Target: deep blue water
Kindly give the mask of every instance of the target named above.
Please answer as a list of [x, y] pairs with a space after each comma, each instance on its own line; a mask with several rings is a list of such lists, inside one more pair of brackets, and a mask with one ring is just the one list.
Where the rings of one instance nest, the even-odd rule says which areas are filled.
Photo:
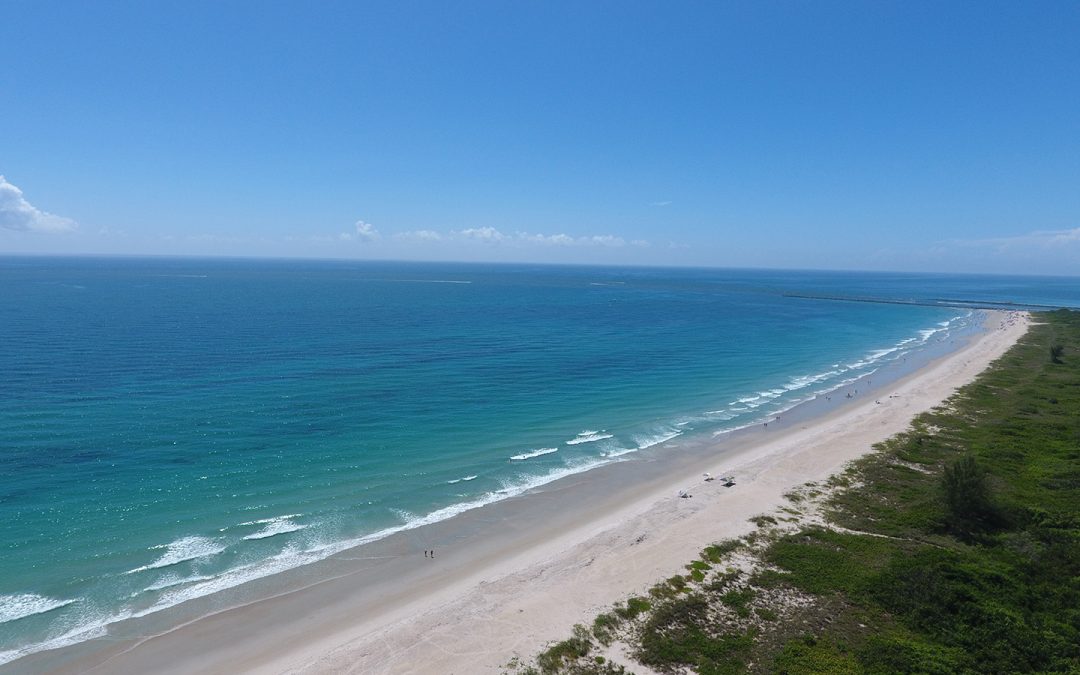
[[0, 258], [0, 664], [30, 650], [83, 639], [111, 620], [152, 611], [321, 558], [349, 546], [452, 515], [612, 461], [632, 461], [637, 449], [753, 423], [947, 336], [977, 319], [968, 309], [798, 298], [788, 293], [918, 300], [950, 299], [1080, 306], [1080, 279], [766, 271], [233, 260]]

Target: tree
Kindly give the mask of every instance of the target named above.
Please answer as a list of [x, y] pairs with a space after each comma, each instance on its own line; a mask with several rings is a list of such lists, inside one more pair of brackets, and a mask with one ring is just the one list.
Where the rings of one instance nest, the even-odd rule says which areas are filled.
[[991, 499], [988, 485], [983, 472], [972, 455], [968, 455], [958, 459], [945, 468], [942, 480], [945, 501], [951, 525], [963, 531], [977, 530], [993, 524], [997, 517], [996, 509]]

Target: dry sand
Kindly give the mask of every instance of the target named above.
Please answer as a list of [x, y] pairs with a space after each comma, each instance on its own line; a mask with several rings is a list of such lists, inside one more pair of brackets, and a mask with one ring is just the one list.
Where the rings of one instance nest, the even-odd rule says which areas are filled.
[[[206, 617], [185, 626], [66, 665], [58, 670], [106, 672], [410, 673], [470, 674], [499, 673], [513, 656], [530, 657], [550, 641], [567, 638], [574, 623], [586, 623], [614, 602], [642, 592], [658, 581], [677, 573], [709, 543], [746, 534], [754, 527], [747, 519], [782, 507], [785, 493], [798, 485], [827, 478], [883, 440], [906, 429], [915, 415], [938, 405], [997, 359], [1025, 333], [1030, 318], [1022, 313], [989, 312], [986, 329], [964, 346], [866, 398], [762, 438], [653, 482], [629, 499], [602, 505], [573, 520], [557, 522], [557, 529], [516, 537], [512, 548], [451, 555], [414, 581], [405, 572], [396, 587], [378, 595], [349, 595], [347, 573], [298, 591]], [[702, 480], [702, 471], [737, 477], [733, 488]], [[690, 488], [691, 499], [675, 497], [681, 488]]]

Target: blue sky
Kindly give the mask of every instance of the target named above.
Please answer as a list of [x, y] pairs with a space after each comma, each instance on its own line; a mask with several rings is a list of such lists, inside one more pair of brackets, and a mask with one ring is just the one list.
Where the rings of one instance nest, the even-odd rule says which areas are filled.
[[0, 252], [235, 255], [1079, 274], [1080, 254], [1080, 2], [492, 2], [488, 3], [66, 2], [0, 0]]

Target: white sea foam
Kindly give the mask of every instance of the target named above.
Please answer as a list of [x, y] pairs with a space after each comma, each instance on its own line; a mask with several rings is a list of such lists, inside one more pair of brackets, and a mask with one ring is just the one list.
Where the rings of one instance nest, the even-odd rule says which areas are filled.
[[885, 357], [900, 350], [900, 347], [896, 346], [886, 349], [874, 350], [870, 352], [866, 356], [859, 360], [851, 363], [845, 364], [847, 370], [858, 370], [867, 367], [876, 363]]
[[515, 461], [521, 461], [541, 456], [558, 452], [558, 448], [542, 448], [515, 455], [510, 457], [510, 460]]
[[394, 526], [354, 539], [323, 545], [308, 551], [321, 553], [325, 557], [350, 548], [380, 540], [399, 532], [439, 522], [472, 510], [519, 495], [564, 477], [583, 472], [610, 462], [603, 459], [588, 459], [577, 461], [540, 476], [520, 475], [517, 479], [505, 480], [502, 484], [502, 489], [487, 493], [473, 500], [450, 505], [422, 516], [418, 516], [407, 511], [394, 509], [395, 513], [404, 521], [402, 525]]
[[290, 546], [273, 556], [253, 563], [232, 568], [212, 577], [181, 587], [175, 587], [171, 590], [166, 590], [154, 605], [129, 615], [137, 618], [158, 612], [186, 601], [229, 589], [244, 583], [323, 559], [331, 554], [314, 551], [304, 551], [294, 546]]
[[638, 452], [640, 448], [614, 448], [614, 449], [602, 452], [601, 456], [607, 459], [612, 459], [633, 453]]
[[151, 592], [187, 584], [213, 579], [215, 577], [201, 575], [186, 577], [180, 577], [173, 575], [169, 575], [154, 583], [146, 587], [143, 592]]
[[78, 601], [73, 599], [61, 600], [35, 594], [27, 593], [28, 594], [0, 595], [0, 624], [18, 620], [26, 617], [45, 613], [71, 604]]
[[476, 479], [479, 476], [475, 475], [470, 475], [464, 477], [447, 481], [447, 484], [455, 484], [461, 482], [471, 481]]
[[796, 391], [821, 381], [840, 374], [840, 371], [836, 369], [814, 374], [792, 377], [787, 385], [784, 387], [786, 391]]
[[845, 364], [845, 369], [857, 370], [873, 364], [891, 355], [899, 356], [898, 352], [906, 353], [911, 347], [927, 344], [934, 336], [940, 333], [947, 333], [955, 321], [961, 321], [969, 315], [955, 317], [946, 321], [938, 322], [934, 328], [921, 329], [917, 331], [918, 337], [907, 338], [888, 348], [870, 351], [864, 358], [852, 363]]
[[128, 618], [129, 614], [118, 615], [82, 625], [60, 635], [42, 642], [24, 646], [13, 650], [0, 651], [0, 666], [30, 654], [48, 650], [57, 649], [95, 638], [104, 637], [107, 633], [106, 626], [110, 623]]
[[304, 514], [289, 514], [285, 515], [248, 521], [237, 524], [240, 526], [245, 526], [265, 524], [276, 522], [282, 519], [290, 519], [302, 516]]
[[944, 330], [943, 328], [933, 328], [931, 329], [925, 329], [919, 331], [920, 338], [923, 343], [927, 342], [932, 336]]
[[586, 430], [581, 432], [573, 439], [566, 441], [566, 445], [575, 445], [603, 440], [613, 438], [613, 434], [609, 434], [604, 430], [598, 431]]
[[726, 421], [732, 419], [738, 415], [734, 408], [731, 409], [723, 410], [708, 411], [705, 413], [713, 419], [718, 419], [721, 421]]
[[299, 524], [291, 520], [301, 514], [293, 514], [284, 516], [253, 521], [246, 524], [263, 524], [264, 528], [257, 532], [244, 536], [243, 540], [258, 540], [278, 535], [301, 530], [306, 529], [308, 525]]
[[637, 445], [636, 449], [641, 450], [666, 442], [681, 435], [683, 431], [676, 429], [668, 429], [653, 435], [639, 435], [631, 437]]
[[124, 574], [130, 574], [174, 565], [182, 562], [215, 555], [224, 551], [226, 547], [220, 541], [206, 537], [192, 536], [179, 539], [169, 544], [150, 547], [150, 550], [167, 549], [155, 562], [129, 570]]

